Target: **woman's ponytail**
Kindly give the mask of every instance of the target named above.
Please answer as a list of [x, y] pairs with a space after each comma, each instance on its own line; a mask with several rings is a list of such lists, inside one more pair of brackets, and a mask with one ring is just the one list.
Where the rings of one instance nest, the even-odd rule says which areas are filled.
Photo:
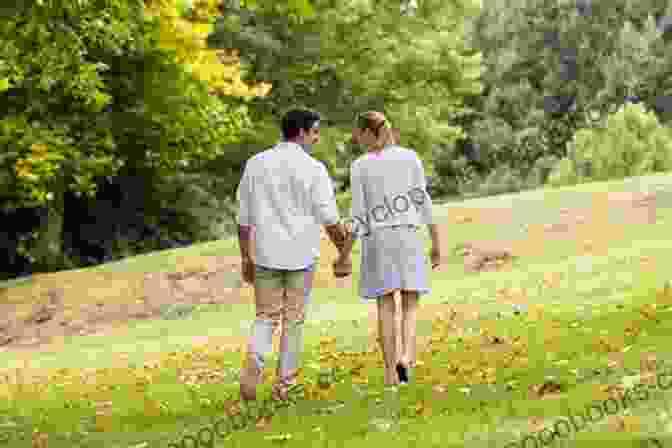
[[360, 117], [364, 126], [359, 128], [365, 129], [367, 128], [371, 130], [377, 139], [374, 146], [377, 150], [387, 145], [394, 145], [398, 144], [398, 134], [391, 126], [388, 120], [382, 113], [375, 111], [364, 112]]

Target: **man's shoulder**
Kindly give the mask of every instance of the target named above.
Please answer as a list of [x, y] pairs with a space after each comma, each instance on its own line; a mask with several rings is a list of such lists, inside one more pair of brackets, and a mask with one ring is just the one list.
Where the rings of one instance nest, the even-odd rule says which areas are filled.
[[355, 169], [356, 167], [360, 167], [365, 161], [370, 159], [369, 153], [365, 153], [356, 158], [351, 164], [351, 169]]
[[[299, 151], [288, 153], [276, 150], [278, 149], [277, 145], [257, 153], [248, 160], [247, 164], [249, 168], [258, 167], [264, 165], [280, 163], [283, 165], [289, 161], [296, 167], [300, 167], [301, 171], [307, 174], [311, 173], [320, 174], [328, 172], [325, 164], [311, 155], [303, 151]], [[286, 158], [291, 154], [290, 159]]]
[[274, 151], [275, 146], [273, 146], [257, 153], [250, 157], [246, 162], [246, 169], [249, 170], [254, 169], [258, 169], [262, 166], [266, 164], [274, 158], [278, 151]]
[[324, 162], [305, 152], [301, 151], [298, 155], [303, 168], [306, 169], [315, 174], [319, 174], [328, 173], [326, 165]]
[[248, 159], [248, 163], [257, 163], [264, 160], [273, 155], [273, 151], [274, 147], [272, 147], [261, 151], [252, 156]]

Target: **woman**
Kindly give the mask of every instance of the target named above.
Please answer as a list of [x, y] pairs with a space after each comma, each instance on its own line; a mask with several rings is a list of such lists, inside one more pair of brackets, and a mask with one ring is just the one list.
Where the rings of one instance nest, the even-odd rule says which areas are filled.
[[[385, 365], [385, 385], [392, 386], [408, 382], [408, 373], [416, 362], [416, 319], [419, 295], [429, 293], [427, 265], [420, 228], [421, 224], [427, 224], [432, 240], [431, 259], [432, 269], [440, 264], [440, 248], [438, 232], [432, 221], [432, 202], [427, 192], [423, 166], [415, 151], [399, 146], [388, 121], [381, 112], [370, 111], [358, 116], [356, 126], [352, 134], [353, 142], [368, 146], [368, 152], [353, 162], [351, 168], [352, 216], [353, 224], [352, 237], [334, 266], [335, 275], [346, 275], [350, 269], [350, 253], [355, 240], [362, 238], [361, 274], [359, 288], [363, 301], [376, 300], [378, 307], [378, 329]], [[394, 294], [400, 290], [402, 310], [401, 355], [396, 355], [397, 342]]]

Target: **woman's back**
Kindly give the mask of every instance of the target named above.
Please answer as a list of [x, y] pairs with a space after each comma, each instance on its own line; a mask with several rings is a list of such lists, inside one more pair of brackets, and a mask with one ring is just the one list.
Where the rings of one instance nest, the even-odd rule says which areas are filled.
[[422, 163], [415, 151], [396, 145], [389, 145], [379, 152], [369, 152], [354, 161], [351, 168], [352, 178], [352, 216], [354, 220], [368, 226], [370, 229], [398, 225], [414, 225], [431, 224], [431, 200], [426, 190], [426, 180]]

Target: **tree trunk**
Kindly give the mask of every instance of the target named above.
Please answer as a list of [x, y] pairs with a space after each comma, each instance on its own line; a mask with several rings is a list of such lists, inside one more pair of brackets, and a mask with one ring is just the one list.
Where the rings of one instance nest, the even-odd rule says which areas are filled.
[[65, 179], [61, 177], [54, 183], [55, 187], [52, 191], [54, 195], [53, 200], [48, 203], [47, 207], [48, 211], [41, 221], [38, 230], [38, 238], [35, 244], [35, 249], [33, 255], [35, 258], [35, 268], [40, 271], [45, 272], [53, 272], [67, 267], [67, 261], [63, 251], [63, 247], [64, 207]]

